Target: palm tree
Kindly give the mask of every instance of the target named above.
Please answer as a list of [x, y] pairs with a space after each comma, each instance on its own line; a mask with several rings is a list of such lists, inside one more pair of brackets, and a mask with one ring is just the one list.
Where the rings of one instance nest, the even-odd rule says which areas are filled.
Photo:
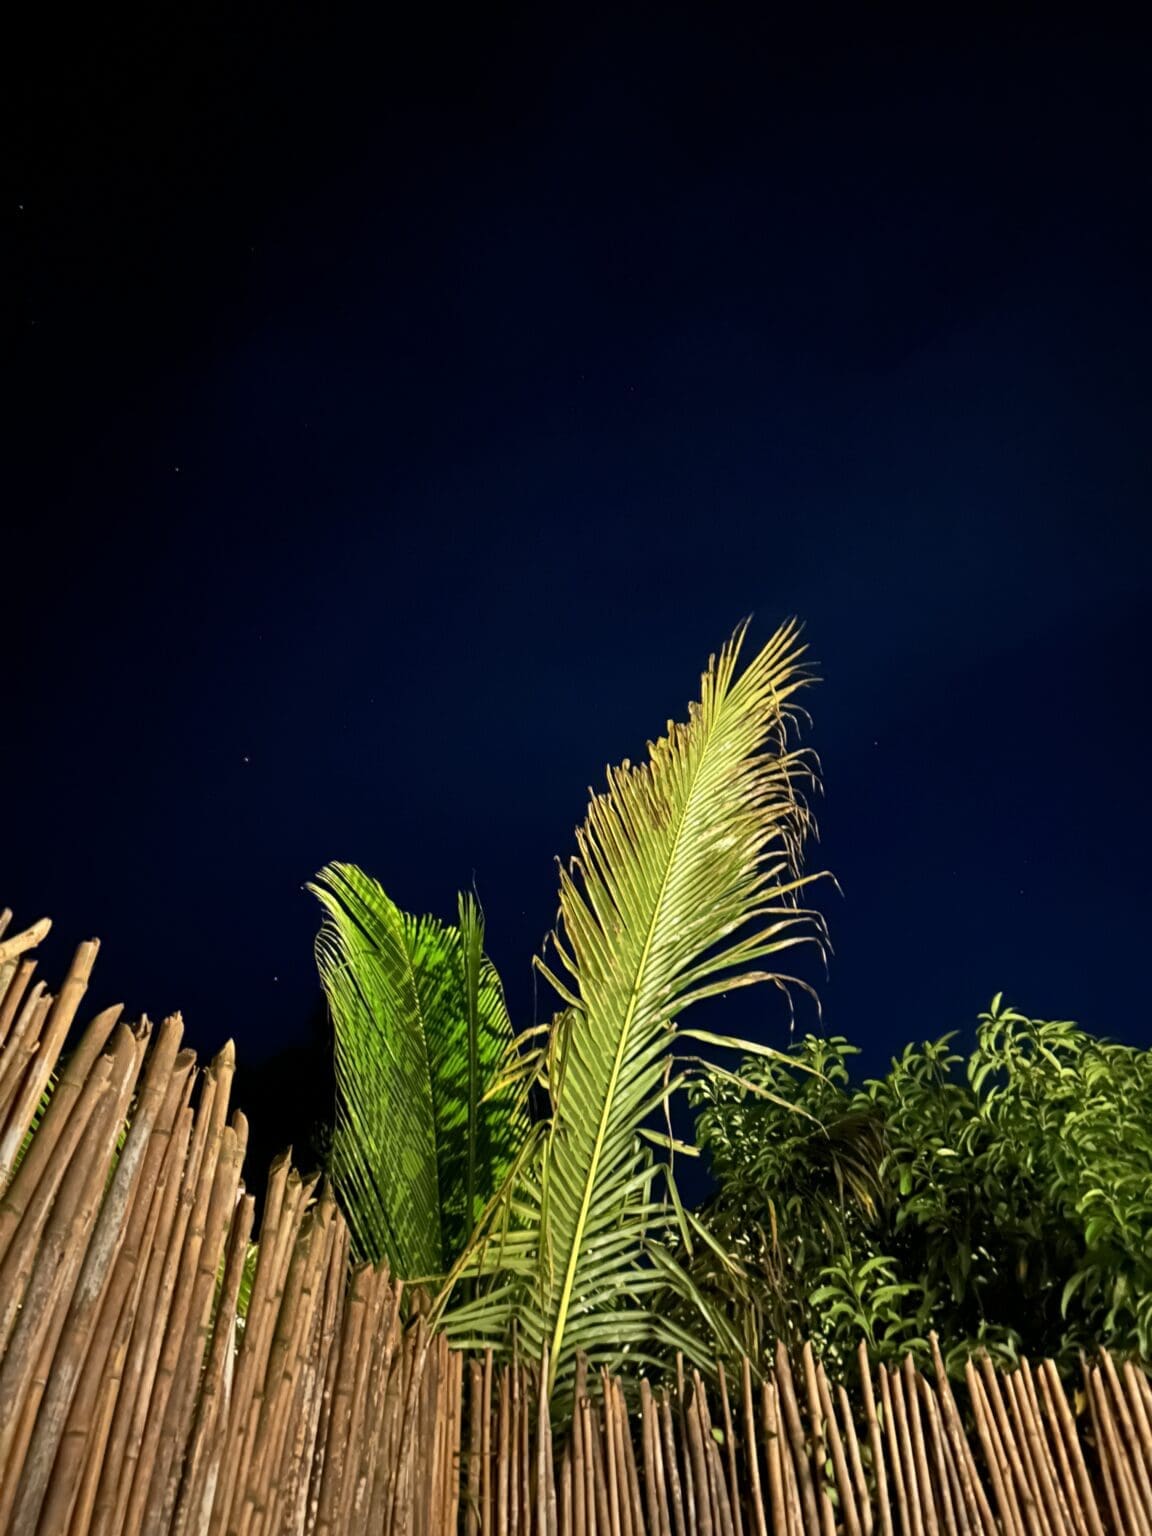
[[[795, 624], [786, 624], [738, 676], [743, 627], [709, 665], [687, 724], [670, 723], [643, 765], [621, 764], [591, 803], [570, 865], [560, 870], [560, 906], [554, 960], [537, 962], [563, 1005], [535, 1062], [550, 1111], [523, 1147], [440, 1294], [434, 1313], [461, 1343], [507, 1346], [514, 1333], [528, 1352], [547, 1360], [547, 1392], [569, 1376], [579, 1350], [607, 1360], [648, 1355], [656, 1345], [685, 1347], [702, 1358], [693, 1335], [655, 1310], [653, 1298], [668, 1287], [692, 1305], [708, 1329], [725, 1330], [672, 1254], [674, 1245], [713, 1242], [703, 1225], [682, 1208], [671, 1172], [672, 1135], [653, 1129], [673, 1094], [694, 1072], [723, 1070], [684, 1053], [684, 1041], [777, 1057], [776, 1051], [677, 1024], [690, 1005], [739, 987], [769, 981], [787, 989], [793, 981], [764, 965], [786, 948], [824, 939], [821, 918], [800, 905], [800, 893], [816, 876], [803, 874], [802, 849], [813, 822], [800, 789], [815, 782], [815, 763], [790, 745], [797, 692], [810, 680]], [[456, 1283], [466, 1277], [476, 1288], [462, 1301]]]
[[395, 1274], [411, 1279], [441, 1276], [466, 1242], [486, 1202], [499, 1187], [529, 1128], [522, 1089], [499, 1078], [513, 1035], [498, 975], [483, 951], [483, 918], [473, 897], [460, 896], [458, 925], [403, 914], [377, 883], [352, 864], [329, 865], [310, 887], [327, 913], [317, 941], [317, 959], [334, 1027], [338, 1109], [332, 1147], [332, 1172], [361, 1255], [388, 1259]]

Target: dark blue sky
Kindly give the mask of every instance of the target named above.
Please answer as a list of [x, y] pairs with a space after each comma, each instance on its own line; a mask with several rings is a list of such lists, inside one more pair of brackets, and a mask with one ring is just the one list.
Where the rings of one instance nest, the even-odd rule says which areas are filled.
[[[709, 652], [751, 611], [756, 640], [797, 612], [826, 679], [809, 700], [827, 783], [819, 854], [844, 889], [823, 898], [837, 952], [824, 991], [826, 1026], [861, 1042], [875, 1068], [906, 1040], [967, 1024], [999, 988], [1023, 1009], [1149, 1042], [1143, 963], [1149, 919], [1148, 690], [1152, 165], [1143, 42], [1137, 35], [1018, 22], [925, 35], [901, 23], [823, 18], [810, 34], [767, 9], [613, 7], [611, 19], [535, 8], [396, 26], [334, 7], [316, 15], [293, 7], [159, 15], [138, 31], [27, 39], [15, 190], [8, 193], [8, 514], [5, 544], [4, 860], [0, 896], [23, 917], [55, 916], [53, 972], [75, 939], [104, 938], [95, 996], [156, 1014], [180, 1006], [205, 1052], [233, 1033], [247, 1063], [306, 1041], [316, 999], [310, 948], [317, 915], [301, 884], [331, 857], [362, 862], [404, 906], [446, 912], [474, 875], [516, 1015], [532, 1013], [530, 955], [553, 918], [553, 854], [569, 852], [588, 786], [685, 708]], [[740, 1003], [740, 1026], [783, 1041], [785, 1020], [771, 999]]]

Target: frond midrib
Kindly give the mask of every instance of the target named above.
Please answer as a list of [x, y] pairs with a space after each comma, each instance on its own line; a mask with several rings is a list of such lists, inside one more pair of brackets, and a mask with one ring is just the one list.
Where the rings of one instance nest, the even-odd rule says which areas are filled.
[[712, 738], [711, 729], [706, 737], [696, 764], [663, 873], [639, 960], [636, 968], [628, 1007], [620, 1034], [594, 1143], [593, 1154], [572, 1239], [553, 1337], [549, 1366], [548, 1395], [553, 1392], [563, 1336], [580, 1258], [582, 1235], [587, 1223], [593, 1190], [613, 1105], [615, 1091], [640, 994], [639, 980], [647, 964], [672, 869], [679, 851], [694, 790]]

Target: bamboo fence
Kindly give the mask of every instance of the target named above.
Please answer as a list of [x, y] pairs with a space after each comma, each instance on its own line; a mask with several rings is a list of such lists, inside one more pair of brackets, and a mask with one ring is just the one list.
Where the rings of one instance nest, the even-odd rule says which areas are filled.
[[533, 1364], [464, 1357], [428, 1329], [420, 1307], [384, 1269], [350, 1263], [348, 1230], [329, 1190], [280, 1159], [272, 1166], [258, 1234], [241, 1175], [248, 1126], [228, 1104], [235, 1060], [230, 1043], [203, 1069], [183, 1044], [180, 1018], [128, 1025], [115, 1007], [94, 1015], [65, 1057], [98, 947], [83, 943], [55, 996], [34, 978], [33, 952], [48, 924], [5, 938], [10, 913], [0, 914], [0, 1536], [687, 1536], [1104, 1536], [1104, 1532], [1152, 1536], [1152, 1387], [1138, 1367], [1103, 1354], [1083, 1362], [1082, 1386], [1070, 1397], [1051, 1360], [1005, 1372], [973, 1359], [958, 1401], [937, 1350], [931, 1378], [908, 1357], [895, 1369], [873, 1364], [861, 1345], [857, 1380], [832, 1383], [808, 1345], [792, 1359], [781, 1346], [766, 1380], [684, 1368], [659, 1386], [579, 1370], [569, 1428], [554, 1435]]

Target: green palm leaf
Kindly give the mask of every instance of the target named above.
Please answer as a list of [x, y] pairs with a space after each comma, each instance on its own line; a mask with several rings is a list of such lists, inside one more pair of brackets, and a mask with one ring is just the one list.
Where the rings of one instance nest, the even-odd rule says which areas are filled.
[[506, 1337], [512, 1313], [528, 1347], [549, 1358], [549, 1390], [570, 1369], [576, 1349], [640, 1352], [670, 1335], [670, 1325], [650, 1312], [648, 1300], [672, 1281], [718, 1327], [666, 1249], [680, 1202], [670, 1203], [659, 1178], [671, 1172], [640, 1140], [640, 1131], [689, 1071], [673, 1054], [677, 1037], [726, 1043], [708, 1032], [678, 1029], [673, 1021], [694, 1002], [744, 984], [786, 980], [760, 963], [790, 946], [823, 938], [819, 918], [799, 906], [798, 893], [813, 877], [802, 874], [801, 850], [811, 820], [797, 786], [814, 775], [808, 758], [787, 748], [793, 696], [808, 680], [795, 626], [787, 625], [737, 678], [742, 629], [710, 665], [686, 726], [669, 723], [667, 735], [649, 748], [649, 762], [610, 770], [607, 791], [593, 798], [570, 868], [562, 868], [555, 967], [540, 966], [567, 1006], [549, 1043], [545, 1075], [552, 1112], [534, 1157], [482, 1224], [458, 1273], [488, 1276], [490, 1288], [450, 1311], [450, 1289], [440, 1303], [452, 1332], [475, 1343]]
[[309, 887], [325, 906], [325, 921], [317, 941], [317, 960], [333, 1019], [338, 1102], [332, 1152], [333, 1176], [360, 1252], [376, 1260], [386, 1255], [396, 1273], [409, 1278], [441, 1275], [467, 1239], [484, 1204], [499, 1185], [528, 1128], [522, 1092], [497, 1080], [513, 1036], [498, 976], [483, 952], [483, 919], [472, 897], [460, 897], [458, 926], [403, 914], [377, 883], [353, 865], [332, 864]]

